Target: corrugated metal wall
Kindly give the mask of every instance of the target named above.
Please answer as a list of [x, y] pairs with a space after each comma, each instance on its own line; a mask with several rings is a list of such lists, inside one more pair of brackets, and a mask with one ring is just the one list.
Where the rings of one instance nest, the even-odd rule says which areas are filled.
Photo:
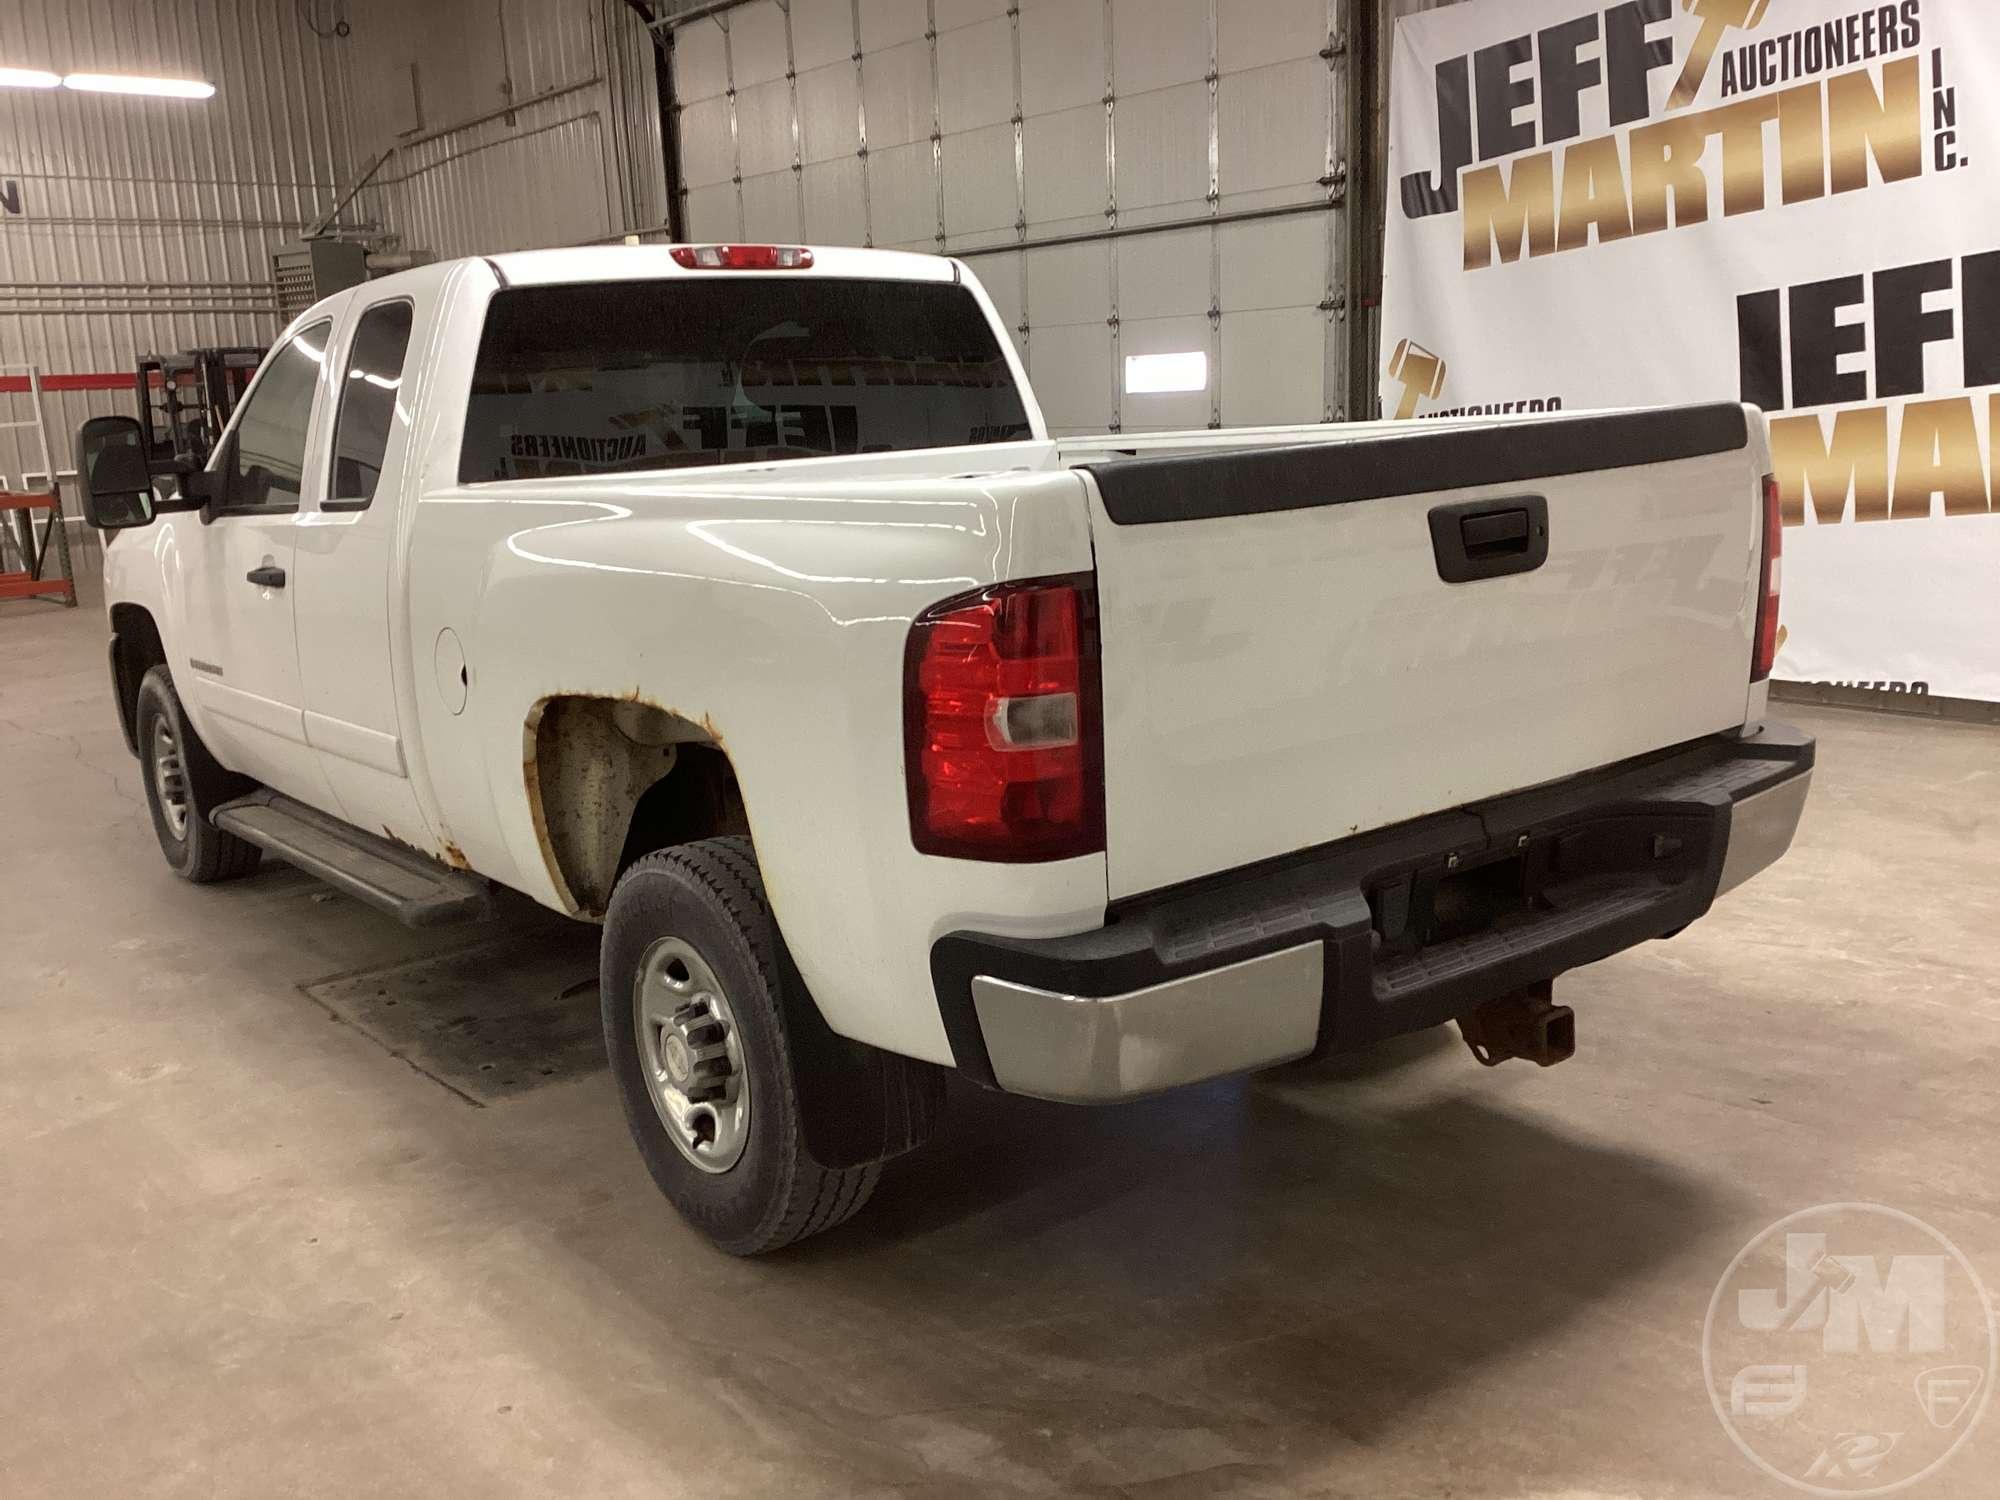
[[[0, 364], [34, 363], [53, 375], [129, 375], [138, 354], [202, 344], [267, 342], [276, 330], [268, 252], [322, 213], [350, 165], [343, 44], [313, 34], [313, 6], [258, 0], [7, 0], [0, 8], [0, 62], [52, 71], [105, 71], [206, 78], [218, 91], [207, 101], [167, 100], [50, 90], [0, 89], [0, 182], [17, 182], [18, 209], [0, 209]], [[62, 469], [74, 429], [88, 414], [132, 409], [130, 390], [54, 393], [48, 409]], [[0, 432], [0, 481], [17, 482], [40, 458]], [[7, 416], [26, 415], [25, 397], [0, 395]]]
[[[678, 28], [675, 72], [689, 237], [864, 244], [968, 255], [1013, 328], [1053, 427], [1075, 432], [1334, 419], [1348, 415], [1346, 162], [1347, 0], [787, 0], [754, 0]], [[1208, 354], [1210, 388], [1183, 395], [1125, 395], [1122, 378], [1125, 355], [1198, 350]]]
[[[752, 0], [674, 29], [680, 158], [690, 236], [878, 244], [969, 256], [1015, 332], [1054, 425], [1067, 432], [1312, 420], [1367, 413], [1375, 384], [1346, 323], [1373, 315], [1350, 278], [1349, 248], [1376, 206], [1348, 203], [1351, 89], [1382, 86], [1348, 47], [1348, 0]], [[0, 15], [0, 58], [13, 65], [206, 76], [219, 91], [206, 103], [0, 89], [0, 182], [19, 182], [20, 212], [0, 210], [0, 362], [32, 361], [53, 374], [123, 373], [141, 352], [215, 342], [265, 343], [276, 328], [268, 252], [322, 217], [370, 164], [383, 159], [338, 223], [377, 247], [446, 256], [657, 232], [669, 215], [651, 36], [623, 0], [10, 0]], [[1183, 350], [1209, 355], [1207, 391], [1137, 396], [1123, 392], [1124, 355]], [[128, 406], [123, 391], [61, 394], [50, 411], [61, 447], [85, 414]], [[1392, 16], [1426, 0], [1381, 0], [1383, 77]], [[0, 436], [0, 473], [15, 481], [28, 463]]]
[[384, 146], [396, 149], [361, 197], [388, 236], [383, 245], [446, 257], [603, 239], [665, 220], [664, 177], [652, 42], [642, 21], [620, 0], [434, 0], [423, 7], [370, 0], [353, 8], [354, 39], [362, 78], [357, 102], [364, 161]]
[[[139, 354], [207, 344], [267, 344], [278, 328], [269, 253], [322, 218], [383, 150], [390, 154], [335, 225], [376, 247], [450, 256], [603, 238], [665, 220], [665, 184], [652, 37], [622, 0], [89, 0], [6, 0], [0, 7], [0, 62], [13, 66], [206, 78], [217, 90], [206, 102], [0, 88], [0, 206], [0, 247], [0, 364], [32, 363], [53, 377], [128, 376]], [[90, 414], [131, 410], [130, 388], [53, 391], [46, 405], [60, 469], [77, 425]], [[0, 431], [0, 484], [42, 467], [37, 445]], [[27, 413], [26, 398], [0, 393], [0, 420]]]

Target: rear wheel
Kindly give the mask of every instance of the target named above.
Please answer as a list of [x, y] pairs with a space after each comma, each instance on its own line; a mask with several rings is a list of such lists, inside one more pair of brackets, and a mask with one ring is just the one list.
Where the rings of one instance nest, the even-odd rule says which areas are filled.
[[195, 883], [208, 883], [245, 876], [258, 868], [261, 849], [215, 827], [208, 820], [215, 807], [250, 790], [254, 784], [223, 769], [200, 740], [186, 716], [166, 665], [156, 665], [147, 672], [138, 690], [135, 726], [148, 805], [162, 853], [176, 873]]
[[832, 1227], [856, 1213], [874, 1190], [879, 1164], [830, 1169], [814, 1158], [805, 1140], [793, 1042], [786, 1023], [787, 986], [797, 986], [747, 838], [707, 839], [642, 857], [620, 876], [607, 911], [600, 962], [600, 990], [607, 1050], [630, 1130], [656, 1183], [682, 1215], [730, 1254], [758, 1255]]

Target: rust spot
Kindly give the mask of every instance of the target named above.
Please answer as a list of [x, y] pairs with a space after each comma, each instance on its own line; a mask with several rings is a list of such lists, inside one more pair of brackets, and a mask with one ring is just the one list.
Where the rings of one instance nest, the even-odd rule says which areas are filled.
[[545, 698], [535, 704], [524, 725], [523, 762], [526, 794], [531, 820], [547, 871], [558, 897], [573, 915], [587, 916], [565, 878], [560, 861], [556, 858], [547, 820], [540, 777], [539, 732], [542, 719], [553, 699]]
[[[671, 774], [682, 750], [702, 745], [721, 751], [722, 738], [709, 714], [696, 719], [668, 707], [639, 685], [615, 693], [558, 695], [540, 700], [527, 716], [521, 752], [526, 803], [545, 866], [561, 901], [573, 914], [588, 918], [600, 913], [615, 878], [636, 809], [661, 777]], [[730, 778], [709, 769], [690, 785], [687, 797], [716, 801], [716, 806], [695, 809], [708, 821], [724, 827], [730, 811], [709, 784]]]
[[410, 842], [396, 834], [386, 823], [381, 830], [386, 840], [429, 859], [437, 860], [459, 870], [470, 871], [472, 867], [454, 842], [446, 839], [442, 853], [434, 853]]

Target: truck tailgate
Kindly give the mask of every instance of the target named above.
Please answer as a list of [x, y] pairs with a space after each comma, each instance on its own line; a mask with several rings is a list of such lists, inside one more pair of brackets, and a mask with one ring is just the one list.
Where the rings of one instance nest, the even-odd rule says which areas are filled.
[[1721, 405], [1439, 429], [1417, 425], [1310, 444], [1125, 458], [1080, 466], [1092, 476], [1091, 516], [1101, 615], [1109, 883], [1116, 900], [1590, 769], [1741, 724], [1746, 716], [1760, 538], [1761, 428], [1741, 406]]

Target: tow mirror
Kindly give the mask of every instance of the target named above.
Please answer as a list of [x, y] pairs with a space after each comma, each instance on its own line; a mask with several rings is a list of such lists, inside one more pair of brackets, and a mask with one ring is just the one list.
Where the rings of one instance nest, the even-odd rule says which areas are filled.
[[79, 430], [76, 445], [76, 467], [87, 522], [105, 531], [148, 525], [155, 519], [155, 492], [142, 429], [135, 419], [122, 416], [101, 416], [87, 420]]

